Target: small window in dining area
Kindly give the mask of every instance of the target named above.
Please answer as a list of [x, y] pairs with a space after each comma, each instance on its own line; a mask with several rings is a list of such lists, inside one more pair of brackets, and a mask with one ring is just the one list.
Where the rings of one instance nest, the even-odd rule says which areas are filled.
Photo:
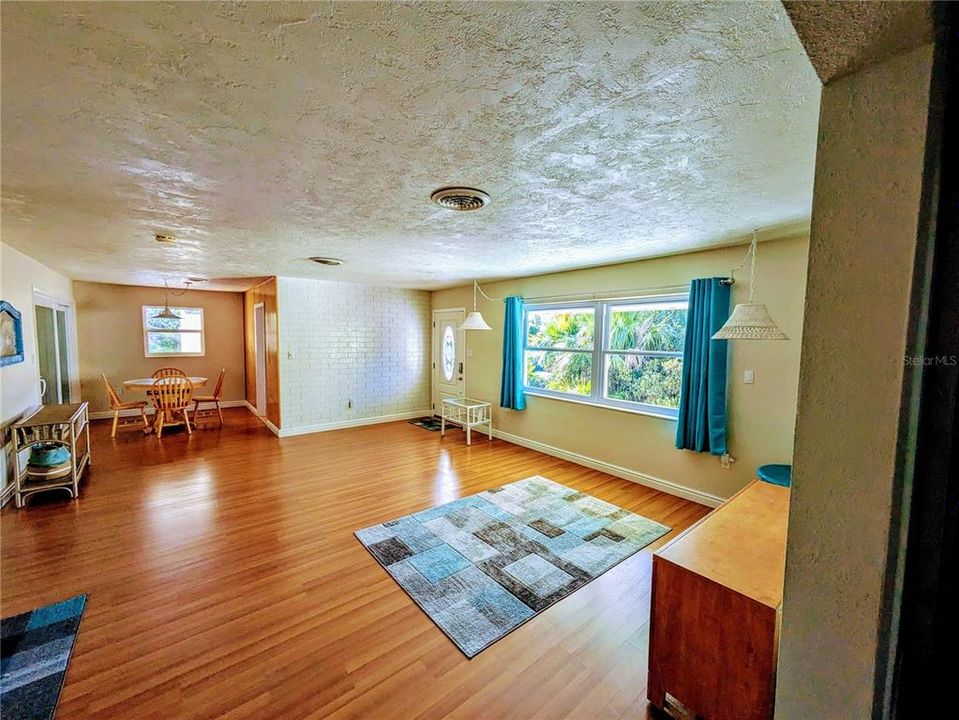
[[203, 308], [175, 307], [169, 308], [176, 317], [163, 317], [164, 306], [142, 306], [145, 357], [200, 356], [205, 355]]

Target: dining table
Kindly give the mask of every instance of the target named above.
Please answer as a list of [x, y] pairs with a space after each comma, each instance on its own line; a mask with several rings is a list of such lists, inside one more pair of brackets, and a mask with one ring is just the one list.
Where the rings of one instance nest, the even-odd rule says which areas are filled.
[[[125, 388], [143, 390], [149, 394], [150, 391], [160, 378], [146, 377], [134, 378], [122, 381]], [[206, 386], [208, 378], [204, 376], [187, 376], [187, 379], [191, 381], [194, 389]], [[156, 419], [154, 415], [153, 425], [149, 428], [145, 429], [144, 433], [153, 432]], [[167, 422], [173, 422], [172, 413], [168, 412]]]

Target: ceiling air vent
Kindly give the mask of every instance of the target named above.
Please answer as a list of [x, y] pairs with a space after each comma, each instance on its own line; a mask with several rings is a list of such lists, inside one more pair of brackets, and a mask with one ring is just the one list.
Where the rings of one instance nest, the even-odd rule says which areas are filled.
[[431, 196], [431, 201], [444, 208], [456, 211], [471, 211], [481, 209], [491, 202], [490, 196], [484, 192], [473, 188], [459, 187], [447, 187], [436, 190]]
[[339, 266], [343, 264], [343, 260], [337, 258], [329, 257], [315, 256], [308, 259], [317, 264], [327, 266]]
[[172, 235], [167, 234], [155, 233], [155, 240], [160, 243], [171, 244], [176, 242], [176, 237]]

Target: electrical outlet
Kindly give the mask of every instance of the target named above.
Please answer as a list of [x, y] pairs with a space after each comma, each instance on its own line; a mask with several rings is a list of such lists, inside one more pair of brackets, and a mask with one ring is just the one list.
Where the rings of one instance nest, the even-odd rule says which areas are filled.
[[731, 465], [737, 460], [728, 453], [725, 453], [720, 456], [721, 466], [724, 469], [731, 469]]
[[290, 359], [294, 359], [294, 353], [292, 350], [288, 350], [287, 354], [287, 358]]

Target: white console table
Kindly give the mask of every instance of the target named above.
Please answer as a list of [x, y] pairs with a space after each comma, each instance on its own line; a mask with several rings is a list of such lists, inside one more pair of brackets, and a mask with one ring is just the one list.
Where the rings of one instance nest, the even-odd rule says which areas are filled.
[[445, 435], [447, 422], [462, 426], [466, 433], [466, 444], [471, 445], [471, 434], [472, 428], [485, 425], [489, 440], [492, 440], [492, 426], [491, 403], [467, 398], [444, 398], [441, 404], [441, 435]]

